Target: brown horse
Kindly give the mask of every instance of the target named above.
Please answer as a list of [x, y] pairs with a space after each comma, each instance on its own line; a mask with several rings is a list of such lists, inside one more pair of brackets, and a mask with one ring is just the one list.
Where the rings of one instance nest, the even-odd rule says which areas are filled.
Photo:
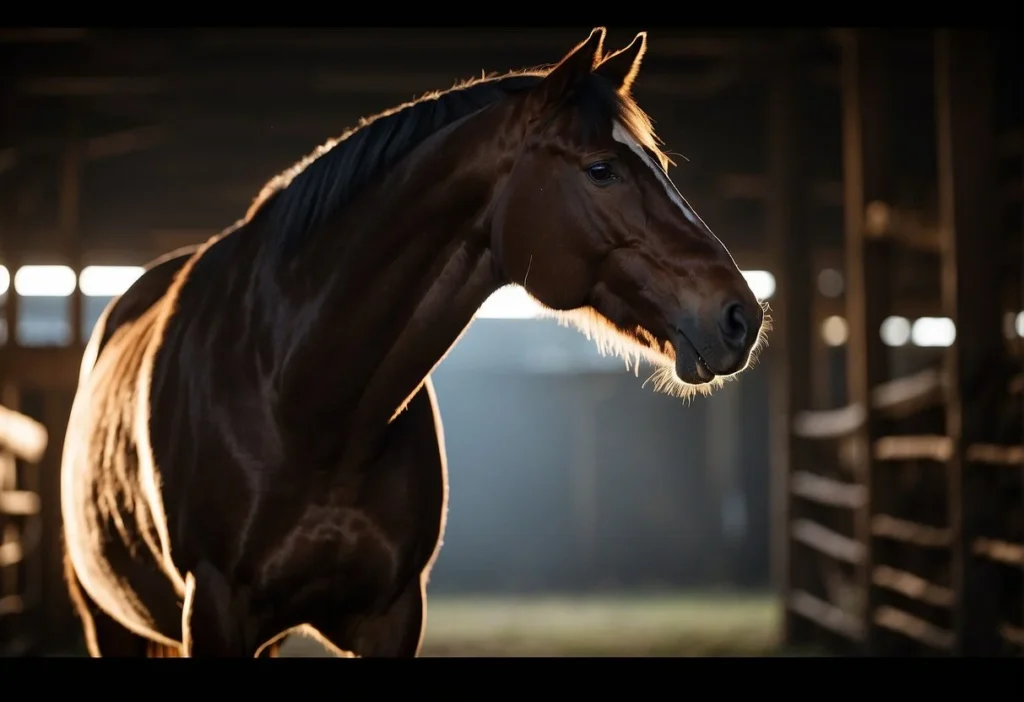
[[254, 656], [271, 652], [286, 633], [304, 628], [337, 651], [363, 656], [416, 656], [425, 619], [425, 586], [444, 531], [447, 491], [443, 434], [428, 376], [468, 325], [477, 308], [499, 287], [513, 282], [625, 355], [646, 358], [659, 368], [662, 389], [680, 394], [704, 391], [746, 367], [763, 328], [764, 312], [726, 249], [673, 187], [648, 119], [629, 95], [647, 44], [643, 33], [619, 53], [603, 55], [604, 29], [597, 29], [552, 69], [477, 80], [377, 115], [269, 183], [243, 220], [196, 249], [175, 253], [156, 264], [104, 312], [87, 349], [65, 443], [61, 489], [68, 579], [92, 655]]

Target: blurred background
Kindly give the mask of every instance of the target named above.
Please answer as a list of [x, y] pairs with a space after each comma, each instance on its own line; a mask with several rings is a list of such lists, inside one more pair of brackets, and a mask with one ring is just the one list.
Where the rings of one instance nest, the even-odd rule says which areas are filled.
[[[649, 30], [649, 49], [633, 92], [678, 163], [670, 172], [681, 192], [729, 247], [755, 293], [771, 305], [776, 328], [758, 365], [712, 397], [683, 402], [661, 395], [576, 332], [535, 317], [531, 298], [514, 286], [495, 293], [434, 376], [449, 451], [450, 507], [446, 537], [431, 579], [424, 655], [534, 655], [1021, 654], [1024, 650], [1024, 466], [1021, 358], [1024, 317], [1021, 286], [1024, 113], [1021, 46], [1015, 34], [962, 30], [748, 30], [609, 27], [608, 49], [626, 45], [640, 28]], [[103, 308], [138, 276], [147, 262], [176, 247], [199, 243], [241, 217], [266, 180], [365, 116], [470, 76], [553, 63], [591, 30], [586, 28], [225, 29], [123, 30], [74, 28], [0, 29], [0, 410], [0, 649], [6, 655], [85, 655], [60, 572], [59, 454], [84, 344]], [[284, 655], [323, 655], [315, 643], [292, 640]]]

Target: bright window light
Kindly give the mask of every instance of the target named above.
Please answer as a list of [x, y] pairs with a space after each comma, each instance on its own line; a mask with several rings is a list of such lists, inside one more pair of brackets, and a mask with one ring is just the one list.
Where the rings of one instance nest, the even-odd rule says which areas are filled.
[[76, 277], [74, 272], [71, 268], [61, 265], [30, 265], [21, 267], [16, 272], [14, 278], [14, 287], [17, 294], [24, 297], [68, 297], [73, 293], [76, 286]]
[[942, 317], [923, 317], [918, 319], [913, 323], [911, 331], [911, 341], [916, 345], [922, 347], [948, 347], [954, 343], [956, 336], [956, 330], [955, 325], [951, 319]]
[[144, 272], [144, 268], [137, 266], [86, 266], [79, 275], [79, 285], [83, 295], [91, 297], [111, 297], [123, 294]]
[[[1016, 315], [1014, 328], [1018, 336], [1024, 337], [1024, 311], [1021, 311]], [[0, 278], [0, 284], [2, 284], [2, 278]]]
[[0, 295], [3, 295], [7, 293], [10, 287], [10, 274], [6, 266], [0, 266]]
[[906, 345], [911, 337], [911, 323], [907, 318], [899, 316], [889, 316], [880, 324], [880, 335], [884, 344], [891, 347], [898, 347]]
[[829, 347], [839, 347], [846, 343], [848, 339], [848, 325], [845, 319], [840, 316], [830, 316], [824, 320], [821, 329], [822, 338]]
[[758, 299], [763, 301], [768, 299], [774, 294], [776, 287], [776, 283], [774, 275], [768, 271], [758, 270], [752, 270], [748, 271], [743, 271], [743, 275], [747, 282], [751, 290]]
[[538, 317], [542, 309], [537, 301], [523, 288], [517, 285], [511, 285], [499, 289], [490, 296], [479, 309], [476, 314], [476, 318], [501, 319], [529, 319]]

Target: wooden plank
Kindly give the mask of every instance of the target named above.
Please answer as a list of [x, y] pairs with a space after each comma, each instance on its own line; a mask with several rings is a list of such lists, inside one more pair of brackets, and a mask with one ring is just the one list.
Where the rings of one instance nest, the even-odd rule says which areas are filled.
[[[872, 407], [887, 418], [899, 418], [911, 416], [942, 400], [944, 384], [940, 372], [930, 369], [915, 374], [881, 383], [872, 390]], [[794, 432], [803, 439], [835, 439], [847, 436], [861, 428], [866, 419], [866, 414], [860, 404], [852, 404], [842, 408], [799, 412], [794, 421]]]
[[0, 442], [21, 459], [34, 463], [39, 461], [47, 447], [48, 437], [46, 429], [42, 424], [25, 415], [0, 405]]
[[800, 519], [793, 522], [790, 532], [793, 539], [835, 559], [855, 565], [863, 564], [865, 548], [864, 544], [836, 532], [808, 519]]
[[911, 416], [944, 400], [945, 375], [936, 369], [926, 369], [917, 373], [881, 383], [875, 387], [872, 393], [872, 406], [890, 418], [901, 418]]
[[947, 316], [957, 325], [957, 341], [946, 352], [946, 368], [951, 380], [947, 392], [947, 433], [953, 443], [949, 466], [949, 521], [955, 540], [953, 544], [953, 588], [957, 595], [954, 618], [958, 654], [997, 655], [1001, 645], [995, 633], [999, 619], [997, 597], [998, 583], [985, 581], [987, 574], [971, 566], [970, 547], [978, 536], [986, 498], [972, 490], [976, 478], [964, 470], [966, 446], [982, 441], [989, 418], [983, 394], [971, 391], [1003, 352], [1002, 311], [993, 301], [991, 289], [1000, 279], [1002, 243], [998, 225], [995, 186], [994, 56], [991, 38], [985, 30], [942, 30], [935, 31], [935, 62], [940, 230], [942, 234], [942, 297]]
[[863, 630], [860, 620], [839, 608], [804, 591], [794, 591], [787, 597], [787, 609], [809, 620], [818, 625], [855, 642], [860, 641], [863, 637]]
[[978, 538], [973, 542], [972, 549], [973, 554], [984, 557], [990, 560], [1012, 566], [1019, 566], [1024, 567], [1024, 545], [1000, 540], [984, 538]]
[[[872, 582], [874, 560], [871, 547], [871, 517], [874, 494], [875, 458], [870, 448], [879, 435], [878, 420], [874, 418], [872, 390], [887, 377], [887, 353], [880, 340], [878, 331], [886, 313], [885, 301], [889, 298], [889, 241], [868, 236], [867, 211], [871, 203], [891, 203], [887, 140], [885, 125], [887, 98], [886, 91], [887, 57], [886, 36], [883, 30], [853, 29], [841, 31], [842, 135], [843, 155], [846, 316], [849, 332], [847, 347], [847, 395], [851, 404], [868, 408], [865, 421], [854, 434], [856, 462], [854, 468], [858, 480], [866, 489], [865, 505], [857, 512], [857, 534], [866, 551], [859, 578], [865, 597], [865, 613], [873, 611], [876, 603]], [[870, 618], [865, 616], [865, 646], [868, 653], [874, 652], [874, 639]]]
[[951, 589], [932, 583], [909, 572], [882, 565], [875, 568], [873, 579], [875, 585], [898, 593], [906, 597], [938, 607], [951, 607], [954, 601], [954, 594]]
[[862, 506], [865, 496], [864, 486], [844, 482], [820, 476], [804, 471], [795, 471], [791, 478], [791, 490], [793, 494], [805, 499], [825, 505], [849, 509], [856, 509]]
[[871, 534], [876, 537], [889, 539], [903, 543], [926, 548], [945, 548], [951, 546], [953, 537], [951, 530], [947, 528], [940, 528], [896, 518], [889, 515], [880, 514], [873, 517], [871, 521]]
[[804, 439], [836, 439], [851, 435], [863, 426], [867, 414], [862, 406], [857, 404], [833, 410], [806, 410], [799, 413], [794, 417], [793, 428], [794, 434]]
[[952, 457], [954, 448], [953, 442], [949, 437], [934, 435], [901, 435], [883, 437], [877, 440], [874, 445], [875, 460], [882, 461], [928, 460], [945, 463]]
[[40, 507], [39, 496], [32, 492], [26, 491], [11, 490], [0, 492], [0, 514], [4, 514], [18, 516], [28, 516], [38, 514]]
[[954, 645], [954, 634], [931, 623], [895, 608], [887, 606], [881, 606], [875, 611], [874, 622], [878, 625], [912, 639], [931, 648], [942, 651], [950, 651]]
[[6, 568], [22, 562], [24, 554], [21, 543], [17, 541], [11, 541], [0, 544], [0, 568]]
[[1021, 468], [1024, 464], [1024, 446], [1017, 445], [973, 444], [968, 447], [965, 454], [966, 462], [994, 466], [1005, 466], [1013, 468]]

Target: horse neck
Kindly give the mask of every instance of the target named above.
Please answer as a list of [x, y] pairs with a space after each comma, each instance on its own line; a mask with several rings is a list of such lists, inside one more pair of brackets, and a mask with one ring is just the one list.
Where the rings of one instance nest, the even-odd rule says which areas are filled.
[[[274, 316], [286, 321], [290, 332], [279, 336], [281, 367], [278, 417], [286, 417], [305, 442], [313, 440], [336, 443], [324, 452], [342, 451], [346, 436], [360, 436], [360, 445], [371, 445], [374, 437], [383, 435], [388, 423], [405, 405], [467, 327], [477, 309], [501, 284], [490, 248], [490, 227], [486, 211], [499, 178], [496, 165], [503, 160], [480, 154], [497, 147], [497, 114], [484, 112], [450, 127], [429, 139], [343, 212], [329, 221], [288, 268], [282, 299], [290, 301]], [[317, 429], [314, 418], [328, 421], [331, 426]], [[297, 290], [311, 291], [305, 296], [295, 294]], [[311, 439], [309, 431], [323, 434]]]

